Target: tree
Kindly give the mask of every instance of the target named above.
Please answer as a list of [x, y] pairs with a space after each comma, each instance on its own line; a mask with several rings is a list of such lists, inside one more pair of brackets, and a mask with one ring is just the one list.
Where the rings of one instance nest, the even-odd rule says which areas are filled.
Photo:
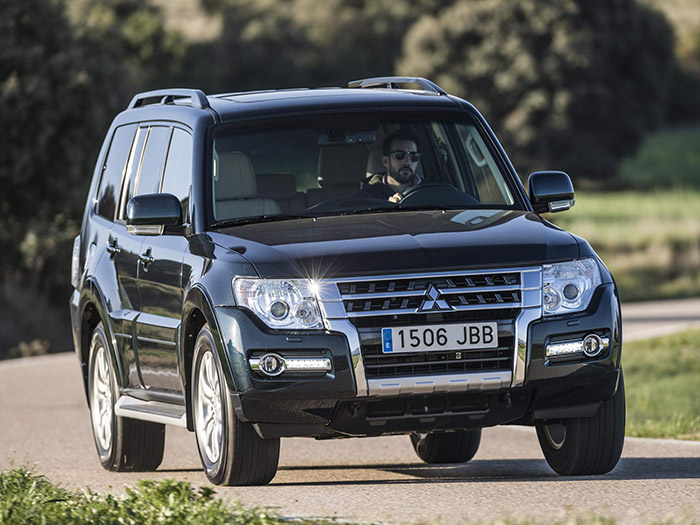
[[70, 245], [77, 230], [98, 151], [111, 119], [128, 98], [121, 89], [123, 73], [113, 49], [88, 35], [76, 36], [59, 3], [51, 0], [25, 0], [21, 2], [2, 0], [0, 4], [0, 181], [0, 253], [0, 280], [27, 287], [39, 301], [60, 300], [63, 305], [69, 290]]
[[[216, 90], [239, 90], [301, 86], [345, 85], [347, 81], [370, 76], [385, 76], [393, 73], [394, 64], [401, 52], [401, 44], [407, 31], [421, 14], [434, 14], [454, 0], [329, 0], [322, 2], [314, 0], [261, 0], [254, 3], [243, 0], [208, 0], [205, 4], [211, 11], [223, 13], [223, 33], [214, 46], [199, 53], [217, 73]], [[226, 67], [216, 67], [217, 60]]]
[[408, 32], [397, 68], [403, 74], [430, 77], [450, 92], [466, 97], [485, 114], [505, 143], [522, 174], [534, 169], [558, 168], [568, 170], [576, 177], [601, 180], [614, 174], [617, 160], [633, 152], [646, 132], [663, 121], [673, 83], [674, 62], [672, 32], [664, 18], [633, 0], [462, 0], [434, 16], [425, 16]]

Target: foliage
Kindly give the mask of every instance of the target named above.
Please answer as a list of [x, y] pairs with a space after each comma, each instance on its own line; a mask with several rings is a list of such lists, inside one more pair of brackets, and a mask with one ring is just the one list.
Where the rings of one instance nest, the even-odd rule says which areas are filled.
[[[25, 469], [21, 468], [0, 474], [0, 523], [9, 525], [20, 524], [66, 523], [77, 525], [98, 523], [106, 525], [114, 524], [130, 525], [153, 523], [166, 524], [217, 524], [222, 523], [256, 525], [274, 525], [286, 522], [264, 510], [244, 507], [239, 504], [229, 505], [214, 497], [214, 491], [211, 487], [194, 488], [188, 483], [169, 480], [158, 482], [140, 480], [135, 488], [126, 488], [126, 498], [118, 498], [112, 495], [97, 494], [88, 490], [72, 491], [55, 486], [42, 476], [35, 475]], [[300, 523], [319, 523], [315, 521], [300, 521]]]
[[700, 295], [700, 191], [678, 191], [593, 193], [577, 192], [575, 207], [565, 213], [550, 214], [547, 218], [562, 227], [588, 240], [615, 276], [623, 301], [643, 300]]
[[[125, 95], [120, 89], [123, 68], [108, 44], [90, 34], [76, 35], [58, 2], [51, 0], [28, 0], [21, 2], [0, 2], [0, 134], [0, 183], [3, 188], [0, 199], [0, 281], [12, 281], [27, 288], [31, 296], [42, 296], [65, 305], [72, 239], [76, 235], [96, 157], [110, 120], [121, 106]], [[46, 337], [46, 330], [29, 336], [29, 340]], [[17, 344], [7, 340], [3, 330], [1, 347]]]
[[[215, 0], [205, 3], [210, 10], [224, 15], [223, 30], [219, 41], [204, 47], [209, 58], [206, 65], [213, 69], [215, 89], [238, 90], [300, 86], [344, 85], [350, 80], [372, 76], [385, 76], [391, 74], [394, 62], [400, 54], [403, 37], [419, 13], [436, 13], [454, 0], [378, 0], [374, 2], [338, 0], [319, 2], [312, 0], [263, 0], [253, 3], [243, 0]], [[226, 63], [226, 68], [215, 68], [215, 62]]]
[[109, 42], [114, 52], [125, 67], [128, 74], [125, 80], [130, 92], [167, 87], [177, 83], [187, 55], [187, 47], [183, 36], [179, 32], [166, 30], [162, 9], [148, 1], [136, 0], [71, 0], [69, 11], [78, 31], [84, 34], [90, 34], [104, 42]]
[[663, 121], [673, 81], [674, 61], [671, 30], [664, 18], [633, 0], [526, 0], [519, 2], [504, 0], [462, 0], [435, 16], [423, 16], [406, 35], [402, 57], [398, 64], [399, 73], [430, 77], [449, 91], [466, 97], [485, 113], [515, 159], [515, 164], [523, 174], [533, 169], [560, 168], [587, 179], [603, 179], [614, 174], [616, 160], [633, 152], [646, 132]]
[[624, 370], [627, 401], [627, 436], [700, 440], [700, 354], [697, 350], [700, 346], [700, 331], [695, 330], [655, 339], [634, 342], [625, 345], [622, 361]]
[[667, 129], [648, 135], [636, 155], [621, 162], [619, 174], [615, 182], [627, 188], [632, 188], [640, 190], [682, 188], [700, 188], [700, 127], [695, 127]]

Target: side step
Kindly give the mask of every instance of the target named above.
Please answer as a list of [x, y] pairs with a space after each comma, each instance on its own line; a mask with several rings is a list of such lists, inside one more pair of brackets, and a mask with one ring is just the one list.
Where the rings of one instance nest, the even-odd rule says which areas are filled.
[[173, 425], [183, 427], [187, 427], [186, 414], [186, 410], [184, 406], [170, 404], [157, 401], [145, 401], [126, 395], [122, 395], [117, 402], [115, 406], [115, 412], [118, 416], [153, 422]]

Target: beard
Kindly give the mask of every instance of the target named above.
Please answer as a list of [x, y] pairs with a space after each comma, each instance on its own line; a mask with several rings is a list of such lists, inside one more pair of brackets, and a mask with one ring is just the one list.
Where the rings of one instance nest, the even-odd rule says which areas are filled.
[[414, 175], [414, 171], [410, 167], [404, 166], [396, 170], [390, 170], [390, 174], [394, 180], [401, 184], [407, 184], [413, 181]]

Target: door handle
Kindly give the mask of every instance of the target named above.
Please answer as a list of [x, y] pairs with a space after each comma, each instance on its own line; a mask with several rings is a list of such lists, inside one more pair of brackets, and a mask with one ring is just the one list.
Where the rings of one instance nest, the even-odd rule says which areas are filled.
[[144, 253], [139, 255], [139, 259], [141, 263], [142, 263], [144, 267], [144, 271], [148, 271], [148, 265], [154, 261], [154, 257], [151, 255], [152, 251], [150, 247]]
[[111, 256], [118, 254], [122, 250], [119, 246], [116, 238], [107, 243], [106, 250]]

